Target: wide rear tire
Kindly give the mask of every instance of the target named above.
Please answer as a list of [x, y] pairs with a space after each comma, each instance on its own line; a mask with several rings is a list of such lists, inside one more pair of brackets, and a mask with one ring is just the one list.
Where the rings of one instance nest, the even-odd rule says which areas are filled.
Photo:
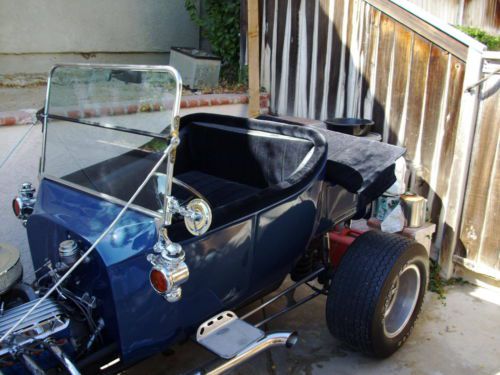
[[369, 231], [357, 238], [345, 254], [333, 278], [327, 299], [326, 310], [326, 317], [328, 328], [333, 335], [354, 349], [369, 355], [382, 358], [390, 356], [406, 341], [420, 312], [428, 281], [428, 256], [424, 247], [416, 242], [402, 236], [373, 231]]

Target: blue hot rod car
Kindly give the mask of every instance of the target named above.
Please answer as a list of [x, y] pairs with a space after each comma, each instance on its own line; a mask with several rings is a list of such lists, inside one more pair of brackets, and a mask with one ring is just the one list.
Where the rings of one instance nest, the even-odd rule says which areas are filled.
[[[298, 336], [293, 332], [264, 332], [260, 327], [273, 318], [321, 294], [327, 294], [326, 313], [327, 326], [331, 333], [353, 348], [372, 356], [387, 357], [399, 348], [409, 334], [419, 312], [425, 291], [428, 274], [427, 253], [422, 246], [400, 236], [371, 231], [356, 238], [337, 267], [331, 261], [327, 234], [335, 226], [366, 214], [367, 205], [395, 182], [394, 166], [404, 149], [327, 130], [322, 123], [308, 124], [268, 116], [252, 119], [201, 113], [180, 117], [181, 78], [171, 67], [100, 65], [58, 65], [51, 70], [43, 114], [43, 142], [38, 189], [26, 182], [13, 202], [13, 210], [26, 226], [36, 277], [35, 281], [21, 282], [19, 259], [16, 250], [2, 244], [2, 252], [10, 255], [9, 262], [2, 263], [1, 277], [0, 354], [2, 372], [39, 374], [59, 368], [72, 374], [117, 371], [189, 337], [219, 356], [218, 362], [195, 372], [220, 375], [272, 346], [293, 346]], [[248, 316], [312, 280], [318, 280], [308, 297], [291, 303], [284, 309], [255, 325], [247, 323]], [[288, 275], [295, 283], [240, 318], [233, 311], [278, 289]], [[118, 357], [113, 366], [101, 366]]]

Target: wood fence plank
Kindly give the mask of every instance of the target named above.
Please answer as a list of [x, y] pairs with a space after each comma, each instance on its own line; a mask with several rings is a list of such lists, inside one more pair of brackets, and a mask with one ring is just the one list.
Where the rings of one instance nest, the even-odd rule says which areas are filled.
[[281, 92], [281, 79], [283, 67], [282, 61], [283, 57], [283, 51], [285, 36], [285, 32], [287, 9], [287, 0], [274, 0], [277, 1], [278, 7], [277, 18], [273, 21], [277, 23], [277, 28], [276, 51], [274, 51], [276, 58], [275, 74], [276, 78], [275, 83], [275, 92], [274, 92], [276, 100], [274, 103], [273, 111], [277, 111], [278, 99], [282, 93]]
[[275, 67], [276, 65], [276, 49], [274, 45], [275, 12], [275, 8], [277, 4], [277, 0], [266, 0], [266, 13], [267, 23], [265, 26], [267, 31], [266, 34], [266, 45], [268, 45], [270, 49], [269, 64], [270, 62], [269, 72], [269, 76], [270, 98], [271, 96], [270, 104], [271, 110], [274, 110], [274, 103], [276, 102], [276, 98], [277, 92], [275, 91], [276, 73]]
[[421, 142], [421, 162], [426, 180], [430, 180], [430, 172], [433, 167], [433, 161], [435, 146], [436, 142], [442, 141], [436, 139], [438, 125], [441, 113], [444, 110], [443, 105], [443, 98], [445, 90], [447, 68], [448, 64], [449, 53], [434, 44], [431, 49], [429, 67], [427, 90], [426, 94], [425, 113], [423, 124]]
[[[489, 265], [500, 269], [500, 238], [497, 233], [500, 222], [500, 216], [498, 212], [500, 205], [499, 197], [500, 191], [500, 153], [499, 149], [500, 129], [498, 122], [500, 115], [500, 108], [497, 104], [500, 100], [500, 92], [497, 87], [492, 96], [484, 100], [480, 114], [478, 130], [474, 144], [469, 176], [469, 180], [462, 222], [461, 238], [467, 250], [467, 259]], [[485, 88], [491, 88], [491, 82], [486, 82]], [[499, 78], [496, 83], [500, 83]]]
[[[449, 188], [447, 194], [446, 210], [443, 213], [443, 219], [445, 224], [442, 233], [442, 239], [441, 248], [439, 254], [439, 261], [442, 268], [442, 275], [445, 277], [451, 277], [453, 272], [453, 256], [460, 243], [459, 238], [464, 205], [464, 198], [468, 180], [472, 146], [477, 123], [477, 112], [479, 97], [477, 89], [472, 91], [463, 92], [459, 109], [460, 113], [457, 128], [457, 141], [455, 146], [453, 162], [451, 168], [447, 172], [449, 176]], [[482, 51], [474, 49], [469, 49], [467, 60], [467, 67], [464, 74], [464, 86], [467, 87], [478, 81], [481, 77], [482, 73]]]
[[412, 65], [410, 73], [410, 83], [406, 124], [406, 132], [404, 145], [407, 149], [406, 158], [412, 161], [415, 157], [417, 146], [419, 139], [420, 127], [423, 114], [423, 102], [425, 94], [430, 55], [431, 44], [427, 41], [419, 36], [415, 36], [412, 53]]
[[463, 89], [463, 83], [465, 68], [465, 64], [453, 55], [451, 58], [451, 66], [449, 83], [444, 128], [444, 137], [440, 140], [442, 144], [439, 159], [439, 173], [435, 190], [436, 196], [429, 208], [432, 217], [436, 223], [445, 202], [449, 183], [449, 175], [445, 172], [450, 170], [453, 161], [457, 127], [459, 114], [457, 109], [460, 105]]
[[[313, 53], [313, 49], [315, 25], [314, 20], [315, 8], [315, 4], [317, 0], [302, 0], [306, 2], [307, 31], [307, 51], [309, 56], [308, 61], [308, 65], [307, 76], [311, 78], [312, 71]], [[308, 108], [311, 104], [311, 97], [310, 97], [312, 81], [310, 78], [307, 85], [307, 92], [303, 94], [306, 95], [308, 99]]]
[[[346, 83], [345, 97], [343, 101], [344, 105], [342, 111], [342, 116], [350, 117], [347, 113], [347, 108], [349, 99], [353, 100], [352, 96], [356, 94], [353, 93], [353, 88], [350, 84], [349, 79], [349, 75], [351, 68], [351, 62], [354, 57], [352, 52], [356, 50], [352, 48], [352, 41], [353, 35], [356, 31], [353, 24], [354, 20], [353, 17], [355, 1], [349, 0], [347, 19], [345, 20], [348, 22], [347, 29], [347, 38], [344, 46], [345, 50], [344, 71]], [[359, 54], [358, 50], [355, 51], [357, 56]]]
[[390, 117], [387, 123], [389, 127], [389, 133], [388, 142], [392, 144], [398, 144], [398, 136], [405, 104], [406, 94], [406, 89], [409, 71], [408, 68], [410, 66], [412, 55], [412, 32], [405, 27], [399, 24], [396, 24], [395, 31], [395, 61], [398, 63], [395, 63], [393, 77], [393, 83], [391, 102], [391, 108]]
[[288, 77], [288, 96], [287, 115], [293, 115], [293, 110], [295, 106], [296, 75], [297, 75], [298, 44], [299, 34], [298, 36], [299, 28], [299, 12], [300, 0], [291, 0], [291, 30], [290, 47]]
[[[368, 44], [367, 61], [364, 72], [364, 78], [362, 86], [362, 99], [363, 103], [361, 107], [361, 117], [371, 119], [373, 118], [373, 101], [374, 91], [376, 84], [376, 75], [375, 77], [378, 52], [378, 46], [380, 23], [381, 12], [370, 6], [370, 25], [369, 23], [370, 33]], [[372, 74], [374, 78], [372, 80]]]
[[380, 30], [378, 51], [376, 80], [375, 97], [373, 112], [373, 116], [375, 131], [383, 134], [383, 127], [385, 119], [385, 112], [389, 74], [389, 69], [394, 38], [394, 30], [395, 24], [389, 17], [384, 14], [382, 14], [380, 22]]
[[320, 118], [324, 84], [325, 76], [325, 69], [327, 45], [327, 39], [329, 19], [328, 14], [329, 0], [320, 0], [319, 6], [318, 29], [318, 39], [317, 62], [316, 95], [314, 114], [314, 118], [318, 119]]
[[335, 117], [335, 111], [339, 81], [340, 70], [340, 66], [339, 64], [341, 55], [341, 51], [343, 47], [341, 39], [342, 25], [344, 21], [343, 12], [344, 2], [349, 0], [330, 0], [335, 1], [334, 24], [332, 39], [332, 56], [330, 64], [330, 78], [328, 96], [328, 110], [327, 108], [328, 117], [332, 118]]

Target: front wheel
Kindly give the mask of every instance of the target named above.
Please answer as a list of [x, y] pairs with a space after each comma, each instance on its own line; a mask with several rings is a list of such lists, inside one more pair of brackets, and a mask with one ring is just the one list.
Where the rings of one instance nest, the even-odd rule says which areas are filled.
[[427, 286], [428, 272], [428, 256], [424, 247], [416, 242], [399, 235], [370, 231], [357, 238], [349, 248], [333, 278], [327, 299], [326, 317], [329, 330], [336, 337], [355, 349], [376, 357], [387, 357], [394, 353], [407, 339], [420, 311]]

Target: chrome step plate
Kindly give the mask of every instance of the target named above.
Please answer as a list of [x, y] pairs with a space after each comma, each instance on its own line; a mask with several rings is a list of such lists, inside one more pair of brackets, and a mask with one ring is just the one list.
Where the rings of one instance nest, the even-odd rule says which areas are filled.
[[232, 311], [225, 311], [213, 317], [199, 326], [196, 337], [198, 343], [222, 358], [226, 359], [230, 359], [234, 357], [249, 345], [259, 340], [265, 336], [263, 331], [242, 320]]

